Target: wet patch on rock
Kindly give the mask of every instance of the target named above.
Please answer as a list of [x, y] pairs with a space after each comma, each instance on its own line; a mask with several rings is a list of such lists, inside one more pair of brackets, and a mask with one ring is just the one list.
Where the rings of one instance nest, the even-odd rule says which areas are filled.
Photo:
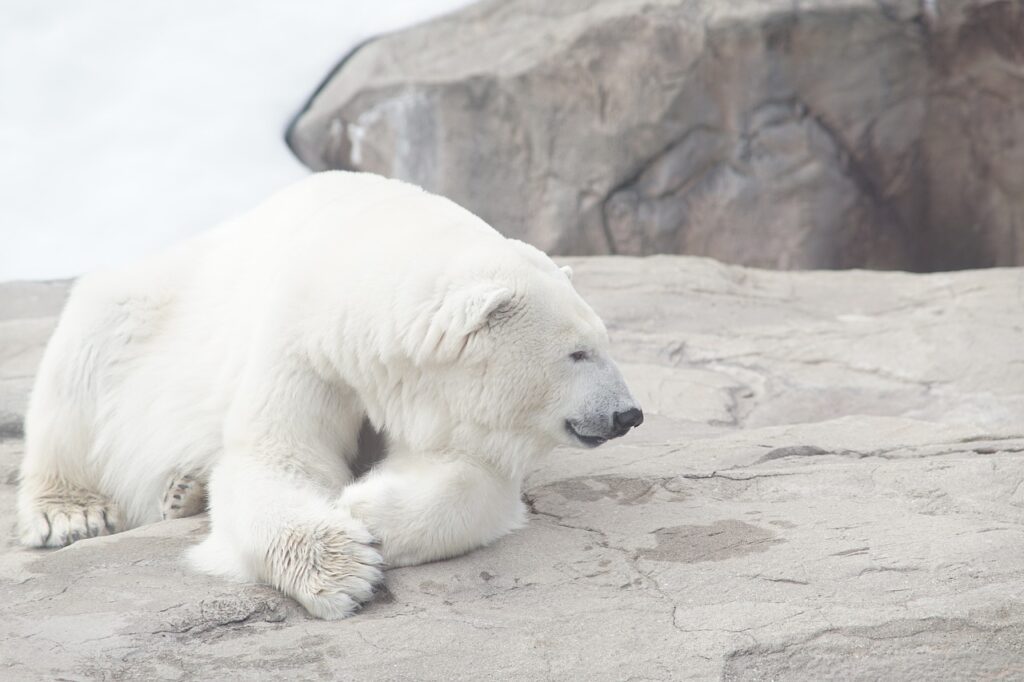
[[596, 502], [607, 499], [622, 505], [635, 505], [648, 503], [659, 490], [665, 490], [679, 500], [686, 494], [681, 491], [664, 488], [665, 480], [657, 478], [634, 478], [609, 475], [603, 476], [572, 478], [544, 485], [534, 491], [538, 496], [548, 493], [554, 493], [567, 500], [582, 502]]
[[23, 420], [21, 416], [10, 412], [0, 411], [0, 441], [7, 440], [20, 439], [24, 437], [24, 431]]
[[716, 522], [707, 526], [689, 525], [659, 529], [653, 533], [657, 544], [654, 548], [640, 549], [639, 558], [680, 563], [693, 563], [725, 560], [767, 550], [770, 546], [784, 542], [772, 532], [744, 522], [730, 519]]

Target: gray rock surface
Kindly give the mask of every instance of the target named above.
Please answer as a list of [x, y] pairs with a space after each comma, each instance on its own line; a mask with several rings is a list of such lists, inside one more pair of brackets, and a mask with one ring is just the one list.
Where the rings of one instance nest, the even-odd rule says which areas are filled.
[[351, 55], [319, 90], [288, 132], [292, 148], [310, 167], [368, 170], [414, 182], [462, 203], [501, 230], [558, 255], [688, 253], [746, 265], [786, 269], [863, 267], [926, 270], [1024, 264], [1024, 6], [1016, 0], [550, 0], [487, 0], [450, 16], [370, 42]]
[[649, 416], [643, 428], [594, 451], [557, 451], [530, 477], [526, 492], [533, 512], [527, 528], [459, 559], [387, 572], [387, 590], [351, 620], [330, 623], [309, 619], [294, 603], [264, 586], [230, 584], [194, 574], [182, 564], [181, 554], [205, 529], [205, 517], [166, 522], [48, 552], [18, 550], [13, 543], [14, 486], [26, 389], [65, 292], [62, 284], [0, 285], [0, 484], [3, 525], [0, 570], [0, 679], [643, 679], [1014, 679], [1024, 673], [1024, 270], [1006, 269], [927, 275], [858, 272], [781, 273], [744, 269], [694, 257], [572, 259], [578, 286], [607, 321], [619, 357]]

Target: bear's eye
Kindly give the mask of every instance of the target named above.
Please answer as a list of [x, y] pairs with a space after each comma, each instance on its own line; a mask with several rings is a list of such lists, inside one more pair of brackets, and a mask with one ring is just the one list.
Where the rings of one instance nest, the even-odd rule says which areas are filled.
[[570, 354], [570, 358], [575, 362], [579, 362], [585, 360], [587, 357], [587, 352], [580, 350], [582, 351], [577, 351]]

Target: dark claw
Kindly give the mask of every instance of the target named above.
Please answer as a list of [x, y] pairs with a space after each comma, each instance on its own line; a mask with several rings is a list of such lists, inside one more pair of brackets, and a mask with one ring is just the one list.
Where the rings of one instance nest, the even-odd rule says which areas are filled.
[[103, 521], [104, 525], [110, 534], [115, 533], [115, 529], [112, 525], [108, 520], [106, 510], [102, 510], [101, 514], [102, 514]]
[[44, 512], [43, 517], [47, 524], [47, 533], [43, 543], [44, 547], [48, 543], [52, 534], [52, 524], [48, 516]]

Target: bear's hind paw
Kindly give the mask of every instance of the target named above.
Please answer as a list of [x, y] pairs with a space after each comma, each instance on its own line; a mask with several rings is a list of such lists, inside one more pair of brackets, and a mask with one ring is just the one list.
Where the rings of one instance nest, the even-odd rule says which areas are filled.
[[207, 502], [205, 486], [198, 476], [186, 474], [172, 477], [169, 485], [165, 492], [161, 506], [162, 520], [182, 518], [199, 514], [205, 510]]

